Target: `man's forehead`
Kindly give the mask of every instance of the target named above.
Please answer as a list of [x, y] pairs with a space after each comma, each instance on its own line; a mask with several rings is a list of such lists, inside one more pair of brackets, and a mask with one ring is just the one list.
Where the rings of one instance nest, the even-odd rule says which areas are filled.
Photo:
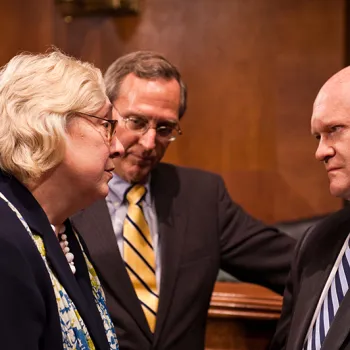
[[336, 91], [320, 91], [320, 92], [316, 99], [313, 107], [313, 111], [311, 119], [312, 133], [321, 128], [330, 124], [336, 124], [342, 122], [344, 122], [350, 118], [350, 105], [349, 103], [350, 91], [344, 94], [339, 89]]
[[146, 79], [140, 78], [133, 74], [129, 74], [124, 80], [121, 86], [116, 102], [123, 105], [125, 109], [128, 109], [134, 113], [138, 112], [143, 115], [149, 111], [157, 114], [156, 108], [160, 114], [164, 114], [164, 110], [168, 110], [174, 115], [173, 111], [176, 110], [176, 118], [178, 117], [178, 113], [180, 102], [180, 86], [176, 79], [172, 79], [168, 80], [163, 78]]
[[327, 106], [328, 94], [324, 89], [322, 89], [317, 96], [313, 106], [313, 115], [322, 113], [322, 112], [326, 107]]
[[333, 114], [332, 110], [335, 108], [331, 106], [335, 102], [334, 95], [330, 94], [330, 90], [327, 89], [327, 87], [323, 87], [318, 94], [315, 100], [313, 107], [312, 115], [311, 120], [311, 133], [313, 134], [317, 133], [329, 122]]
[[319, 128], [330, 123], [339, 122], [339, 118], [343, 119], [346, 117], [350, 116], [350, 69], [347, 67], [330, 78], [324, 85], [319, 92], [314, 102], [311, 120], [312, 129]]

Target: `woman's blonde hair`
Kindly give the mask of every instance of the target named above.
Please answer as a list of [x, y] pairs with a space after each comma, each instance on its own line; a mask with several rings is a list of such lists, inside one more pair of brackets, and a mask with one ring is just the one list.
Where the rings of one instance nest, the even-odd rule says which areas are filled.
[[67, 121], [73, 112], [84, 112], [92, 114], [101, 109], [106, 102], [105, 86], [100, 70], [88, 63], [82, 62], [55, 49], [54, 51], [44, 54], [20, 54], [11, 59], [0, 71], [0, 168], [5, 172], [13, 175], [23, 183], [37, 179], [62, 161], [65, 150]]

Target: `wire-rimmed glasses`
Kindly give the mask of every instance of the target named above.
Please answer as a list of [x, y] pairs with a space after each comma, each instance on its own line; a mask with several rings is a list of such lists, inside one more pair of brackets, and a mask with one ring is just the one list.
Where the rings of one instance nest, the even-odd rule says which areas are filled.
[[117, 106], [112, 105], [116, 110], [123, 121], [126, 129], [139, 134], [142, 135], [146, 134], [150, 128], [156, 129], [156, 138], [161, 141], [166, 142], [171, 142], [175, 140], [178, 135], [182, 135], [182, 131], [177, 121], [167, 120], [162, 120], [154, 121], [143, 116], [137, 115], [123, 116], [116, 107]]

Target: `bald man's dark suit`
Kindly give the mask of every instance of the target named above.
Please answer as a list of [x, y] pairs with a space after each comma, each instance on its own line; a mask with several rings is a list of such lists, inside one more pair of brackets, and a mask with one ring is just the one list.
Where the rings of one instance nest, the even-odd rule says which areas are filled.
[[[300, 239], [296, 248], [291, 270], [284, 295], [284, 303], [280, 320], [270, 348], [272, 350], [301, 350], [323, 289], [343, 245], [350, 231], [350, 207], [347, 207], [331, 215], [322, 221], [311, 231], [306, 234]], [[348, 292], [345, 296], [337, 312], [322, 346], [322, 350], [350, 350], [350, 293]]]
[[152, 173], [151, 182], [151, 192], [155, 200], [161, 246], [161, 275], [160, 298], [155, 335], [151, 333], [124, 266], [118, 247], [105, 201], [100, 201], [73, 218], [73, 223], [85, 239], [107, 295], [107, 303], [115, 325], [122, 350], [146, 350], [150, 349], [167, 350], [204, 350], [205, 329], [207, 312], [213, 287], [220, 267], [240, 279], [264, 285], [282, 293], [289, 268], [294, 242], [290, 237], [284, 235], [252, 218], [230, 199], [221, 177], [207, 172], [179, 167], [167, 164], [160, 164]]

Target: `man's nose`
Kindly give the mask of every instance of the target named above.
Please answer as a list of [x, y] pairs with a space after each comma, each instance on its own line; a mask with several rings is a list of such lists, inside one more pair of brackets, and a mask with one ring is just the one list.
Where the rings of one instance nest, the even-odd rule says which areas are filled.
[[156, 144], [156, 131], [154, 128], [150, 128], [146, 133], [140, 136], [140, 138], [139, 143], [147, 150], [151, 150], [155, 148]]
[[123, 145], [120, 141], [118, 137], [114, 134], [111, 140], [110, 145], [110, 156], [111, 158], [115, 158], [119, 156], [123, 156], [125, 152], [125, 149]]
[[319, 142], [318, 146], [315, 153], [315, 158], [320, 161], [325, 161], [330, 158], [334, 156], [335, 152], [334, 149], [331, 144], [330, 144], [321, 138]]

